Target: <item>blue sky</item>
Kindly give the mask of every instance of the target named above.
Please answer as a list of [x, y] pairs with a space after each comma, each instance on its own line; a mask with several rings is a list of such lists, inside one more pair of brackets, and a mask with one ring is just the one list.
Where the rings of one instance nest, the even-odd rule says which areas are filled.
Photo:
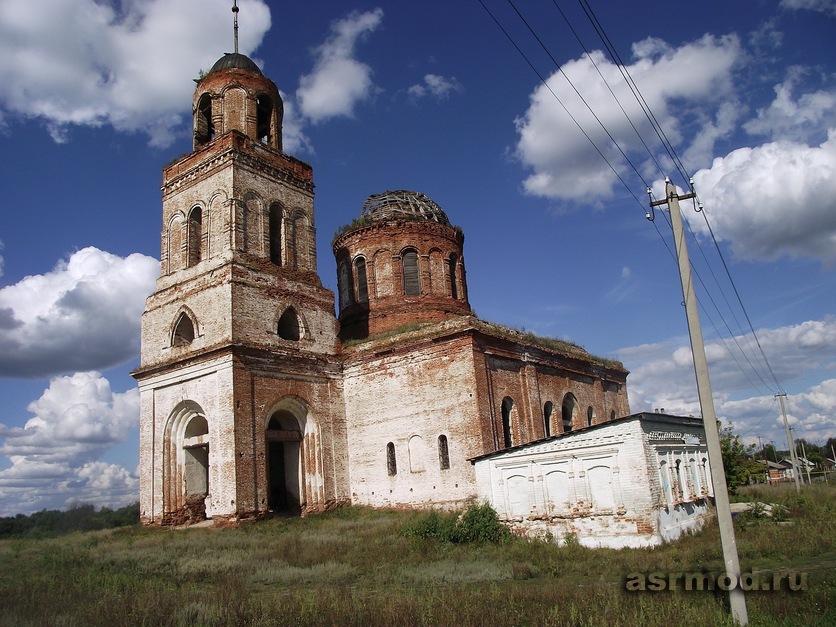
[[[463, 230], [470, 302], [481, 318], [579, 343], [595, 354], [621, 359], [631, 371], [628, 381], [631, 409], [699, 414], [680, 287], [665, 213], [647, 222], [645, 181], [659, 193], [666, 173], [683, 185], [578, 2], [514, 2], [543, 43], [544, 51], [507, 0], [482, 0], [529, 60], [523, 58], [478, 0], [414, 3], [321, 1], [311, 5], [240, 0], [240, 47], [276, 82], [285, 100], [284, 149], [314, 166], [319, 274], [331, 290], [336, 284], [330, 239], [337, 228], [357, 216], [366, 196], [390, 189], [413, 189], [431, 196]], [[231, 0], [38, 0], [0, 0], [0, 144], [3, 156], [0, 244], [0, 516], [66, 506], [74, 501], [116, 506], [138, 499], [138, 394], [129, 373], [138, 363], [139, 317], [158, 272], [161, 168], [190, 149], [192, 80], [232, 46]], [[717, 414], [751, 442], [786, 444], [775, 394], [785, 389], [796, 435], [820, 443], [836, 434], [836, 6], [834, 0], [709, 0], [699, 3], [591, 3], [596, 17], [691, 175], [746, 312], [741, 311], [701, 214], [682, 203], [689, 225]], [[568, 84], [567, 76], [607, 129], [608, 137]], [[619, 107], [624, 108], [647, 146], [642, 145]], [[580, 133], [558, 98], [590, 138]], [[775, 376], [762, 364], [759, 343]]]

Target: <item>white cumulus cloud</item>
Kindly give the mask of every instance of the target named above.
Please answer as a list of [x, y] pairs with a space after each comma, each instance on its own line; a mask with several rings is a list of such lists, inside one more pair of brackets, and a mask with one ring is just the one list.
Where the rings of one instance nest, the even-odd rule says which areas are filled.
[[[188, 111], [193, 85], [191, 80], [222, 56], [218, 42], [232, 42], [232, 20], [229, 0], [150, 0], [116, 3], [87, 0], [1, 0], [0, 5], [0, 114], [25, 116], [43, 119], [56, 142], [66, 141], [68, 129], [74, 125], [93, 126], [110, 125], [121, 131], [146, 133], [153, 145], [169, 145]], [[263, 0], [241, 0], [240, 20], [248, 24], [241, 32], [240, 50], [244, 53], [255, 50], [270, 27], [270, 9]]]
[[[620, 173], [627, 167], [617, 148], [578, 96], [566, 77], [592, 106], [595, 114], [626, 153], [642, 145], [606, 85], [611, 87], [642, 137], [652, 137], [652, 130], [621, 75], [620, 69], [599, 51], [590, 53], [598, 69], [585, 57], [564, 63], [561, 72], [556, 72], [531, 94], [529, 109], [515, 122], [519, 136], [515, 154], [532, 172], [523, 183], [528, 194], [558, 199], [585, 200], [610, 196], [617, 178], [578, 128], [573, 117]], [[714, 141], [730, 131], [735, 118], [733, 72], [744, 56], [738, 37], [731, 35], [722, 37], [706, 36], [676, 48], [657, 38], [650, 38], [633, 45], [635, 60], [627, 69], [671, 141], [680, 147], [688, 129], [696, 133], [700, 145], [695, 154], [704, 155], [709, 153]], [[701, 136], [696, 129], [705, 129]]]
[[797, 9], [802, 9], [825, 13], [836, 17], [836, 0], [781, 0], [781, 6], [785, 8], [799, 10]]
[[[699, 194], [707, 209], [714, 230], [719, 239], [729, 241], [735, 254], [742, 258], [771, 260], [784, 255], [795, 257], [805, 256], [830, 261], [836, 258], [836, 127], [818, 147], [792, 141], [776, 141], [752, 148], [740, 148], [723, 157], [716, 158], [710, 168], [698, 171], [693, 177]], [[704, 220], [691, 220], [692, 228], [700, 232], [707, 232]]]
[[80, 372], [72, 375], [53, 378], [41, 397], [28, 405], [27, 410], [34, 415], [22, 427], [10, 428], [0, 424], [0, 453], [10, 460], [12, 466], [0, 471], [0, 515], [29, 512], [45, 508], [64, 508], [74, 501], [113, 506], [120, 506], [137, 500], [137, 479], [123, 467], [100, 461], [102, 454], [115, 443], [126, 441], [129, 430], [137, 428], [139, 415], [139, 395], [136, 387], [123, 393], [113, 393], [109, 381], [96, 372]]
[[72, 254], [68, 261], [62, 261], [49, 273], [26, 277], [17, 283], [0, 289], [0, 377], [38, 377], [73, 371], [108, 368], [133, 358], [139, 352], [139, 325], [145, 299], [153, 290], [159, 267], [155, 259], [136, 253], [123, 258], [90, 246]]
[[374, 92], [371, 66], [354, 58], [356, 44], [379, 27], [383, 18], [383, 12], [380, 8], [363, 13], [355, 12], [332, 24], [330, 37], [316, 49], [316, 62], [312, 72], [301, 77], [296, 97], [301, 113], [315, 123], [338, 116], [352, 116], [356, 104], [371, 97]]

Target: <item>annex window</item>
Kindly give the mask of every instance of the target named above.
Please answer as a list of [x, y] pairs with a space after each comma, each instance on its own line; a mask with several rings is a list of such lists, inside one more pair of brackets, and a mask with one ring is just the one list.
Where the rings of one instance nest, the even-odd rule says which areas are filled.
[[301, 336], [301, 326], [298, 315], [292, 307], [289, 307], [282, 315], [279, 320], [277, 327], [277, 333], [281, 339], [293, 341], [298, 341]]
[[397, 473], [397, 466], [395, 448], [394, 443], [390, 442], [386, 445], [387, 463], [387, 471], [389, 476], [395, 476]]
[[448, 262], [449, 266], [450, 288], [450, 294], [453, 299], [458, 299], [457, 274], [457, 268], [458, 258], [455, 253], [450, 256]]
[[551, 426], [553, 411], [553, 404], [551, 401], [547, 401], [544, 405], [543, 412], [545, 435], [546, 437], [550, 437], [552, 435], [551, 430]]
[[503, 442], [504, 447], [507, 448], [513, 446], [512, 430], [511, 425], [511, 415], [513, 407], [513, 400], [509, 397], [505, 397], [502, 402], [501, 407]]
[[189, 215], [188, 222], [188, 267], [196, 265], [202, 258], [202, 211], [200, 207], [194, 207]]
[[446, 435], [441, 434], [438, 438], [438, 448], [439, 466], [441, 470], [446, 470], [450, 468], [448, 441]]
[[368, 302], [368, 289], [366, 267], [366, 260], [362, 257], [358, 257], [354, 263], [354, 273], [357, 291], [357, 303], [363, 303]]
[[402, 259], [404, 290], [404, 295], [421, 295], [418, 262], [418, 253], [414, 250], [408, 250], [403, 253]]
[[180, 314], [180, 315], [174, 328], [172, 339], [172, 346], [185, 346], [191, 344], [195, 337], [194, 325], [190, 317], [184, 312]]
[[283, 215], [283, 207], [279, 204], [274, 204], [270, 207], [269, 214], [269, 231], [270, 253], [270, 259], [272, 263], [278, 266], [282, 266], [282, 250], [281, 231]]

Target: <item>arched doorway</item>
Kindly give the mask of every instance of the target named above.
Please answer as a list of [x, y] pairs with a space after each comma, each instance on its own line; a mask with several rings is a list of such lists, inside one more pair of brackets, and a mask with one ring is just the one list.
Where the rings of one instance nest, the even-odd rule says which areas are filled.
[[187, 423], [183, 438], [185, 494], [187, 501], [194, 497], [206, 497], [209, 493], [209, 445], [207, 441], [208, 431], [208, 424], [206, 418], [201, 415], [194, 415]]
[[299, 422], [293, 412], [287, 409], [278, 409], [269, 417], [266, 432], [267, 471], [268, 491], [268, 508], [276, 512], [299, 513], [301, 501], [300, 487], [301, 483], [300, 451], [302, 440], [302, 433]]

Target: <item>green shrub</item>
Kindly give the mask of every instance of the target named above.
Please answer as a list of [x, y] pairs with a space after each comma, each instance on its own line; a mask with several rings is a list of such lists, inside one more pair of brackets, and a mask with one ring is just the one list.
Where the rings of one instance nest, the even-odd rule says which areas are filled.
[[511, 536], [510, 532], [500, 521], [495, 511], [488, 503], [470, 505], [459, 517], [455, 514], [442, 514], [434, 510], [418, 516], [404, 527], [402, 532], [404, 536], [430, 539], [457, 544], [472, 543], [501, 543], [507, 541]]

